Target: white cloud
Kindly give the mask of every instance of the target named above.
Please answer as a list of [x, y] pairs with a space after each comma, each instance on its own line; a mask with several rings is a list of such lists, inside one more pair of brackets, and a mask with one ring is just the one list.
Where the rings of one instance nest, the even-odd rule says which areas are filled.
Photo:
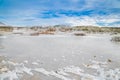
[[95, 19], [99, 18], [98, 19], [98, 21], [102, 22], [110, 24], [108, 23], [112, 23], [120, 21], [119, 15], [109, 15], [107, 16], [100, 16]]
[[[120, 23], [115, 23], [120, 21], [119, 15], [108, 15], [108, 16], [96, 16], [97, 15], [90, 17], [89, 16], [81, 16], [81, 17], [68, 17], [65, 20], [65, 22], [74, 26], [78, 26], [81, 25], [81, 26], [89, 26], [89, 25], [93, 25], [93, 26], [112, 26], [113, 27], [115, 26], [115, 27], [120, 27]], [[99, 24], [99, 23], [101, 23]], [[101, 25], [100, 25], [101, 24]]]
[[74, 17], [66, 19], [66, 23], [68, 23], [72, 25], [73, 26], [79, 26], [77, 25], [86, 26], [91, 25], [98, 26], [95, 19], [90, 17], [84, 16], [86, 17]]
[[108, 23], [113, 23], [119, 21], [120, 21], [120, 19], [104, 19], [100, 20], [101, 22]]
[[21, 13], [19, 13], [20, 16], [16, 18], [16, 17], [8, 19], [7, 24], [12, 25], [19, 25], [23, 26], [28, 25], [30, 26], [35, 25], [49, 25], [64, 24], [69, 24], [73, 26], [79, 26], [79, 25], [83, 26], [87, 26], [91, 25], [96, 26], [101, 26], [97, 23], [100, 23], [104, 25], [102, 26], [120, 26], [120, 25], [119, 23], [115, 24], [113, 23], [118, 22], [120, 21], [119, 15], [110, 15], [106, 16], [106, 15], [101, 16], [97, 15], [91, 16], [83, 16], [69, 17], [64, 15], [58, 14], [56, 14], [62, 17], [50, 18], [45, 18], [47, 19], [36, 17], [36, 14], [40, 13], [36, 11], [38, 10], [35, 11], [37, 12], [27, 11], [23, 13], [26, 15], [22, 16], [21, 17]]

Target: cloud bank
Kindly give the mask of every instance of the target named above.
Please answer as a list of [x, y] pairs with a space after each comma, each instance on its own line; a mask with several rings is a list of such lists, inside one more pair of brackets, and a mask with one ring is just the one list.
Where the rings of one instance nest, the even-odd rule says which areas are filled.
[[74, 26], [81, 25], [86, 25], [103, 26], [107, 26], [120, 27], [120, 0], [35, 0], [0, 0], [0, 21], [3, 22], [4, 22], [10, 25], [17, 25], [21, 26], [34, 25], [48, 25], [65, 24], [70, 24]]

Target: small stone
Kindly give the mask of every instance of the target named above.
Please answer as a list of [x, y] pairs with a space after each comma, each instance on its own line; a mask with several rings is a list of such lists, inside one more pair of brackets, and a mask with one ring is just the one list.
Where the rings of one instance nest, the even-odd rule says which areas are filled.
[[93, 57], [96, 58], [96, 56]]
[[88, 64], [85, 66], [89, 67], [91, 65]]
[[112, 62], [112, 60], [110, 59], [106, 60], [109, 62]]
[[58, 71], [55, 71], [55, 73], [58, 73]]
[[2, 68], [0, 68], [0, 72], [7, 72], [9, 69], [6, 67]]

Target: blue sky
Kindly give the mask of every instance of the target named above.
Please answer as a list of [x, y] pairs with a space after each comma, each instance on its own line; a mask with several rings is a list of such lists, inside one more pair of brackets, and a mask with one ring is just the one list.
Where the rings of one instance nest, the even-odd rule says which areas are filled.
[[115, 26], [120, 27], [120, 0], [0, 0], [0, 22], [3, 22], [9, 25], [27, 26], [31, 25], [48, 25], [65, 24], [69, 24], [74, 26], [79, 25], [87, 25], [104, 26]]

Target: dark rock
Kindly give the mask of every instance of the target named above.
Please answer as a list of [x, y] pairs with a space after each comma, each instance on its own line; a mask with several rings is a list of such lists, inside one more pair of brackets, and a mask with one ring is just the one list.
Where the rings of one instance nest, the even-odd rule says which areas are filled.
[[86, 36], [86, 34], [84, 33], [74, 33], [75, 36]]
[[108, 59], [107, 62], [112, 62], [112, 60], [110, 59]]

